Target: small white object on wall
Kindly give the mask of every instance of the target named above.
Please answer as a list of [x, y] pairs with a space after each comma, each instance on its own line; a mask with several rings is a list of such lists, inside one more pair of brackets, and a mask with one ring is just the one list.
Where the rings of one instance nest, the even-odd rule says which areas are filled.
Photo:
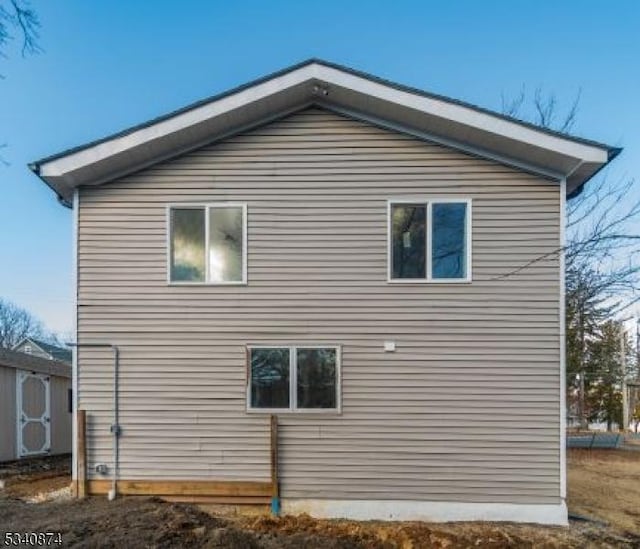
[[384, 344], [384, 351], [387, 352], [394, 352], [396, 349], [396, 345], [394, 341], [385, 341]]

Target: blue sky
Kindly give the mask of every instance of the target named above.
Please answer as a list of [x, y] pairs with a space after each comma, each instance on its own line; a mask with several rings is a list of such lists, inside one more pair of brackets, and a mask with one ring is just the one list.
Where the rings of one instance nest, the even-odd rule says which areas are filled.
[[0, 165], [0, 232], [3, 251], [0, 272], [0, 295], [34, 312], [53, 330], [65, 332], [72, 328], [71, 211], [59, 205], [52, 192], [25, 167], [29, 161], [102, 136], [313, 56], [319, 57], [403, 83], [499, 110], [502, 94], [515, 97], [523, 84], [530, 91], [539, 86], [556, 93], [561, 104], [569, 105], [581, 88], [580, 112], [573, 133], [626, 148], [609, 170], [609, 177], [640, 177], [640, 2], [476, 1], [311, 2], [303, 1], [170, 1], [55, 2], [31, 1], [41, 17], [41, 54], [23, 59], [15, 46], [0, 63], [0, 141], [6, 166]]

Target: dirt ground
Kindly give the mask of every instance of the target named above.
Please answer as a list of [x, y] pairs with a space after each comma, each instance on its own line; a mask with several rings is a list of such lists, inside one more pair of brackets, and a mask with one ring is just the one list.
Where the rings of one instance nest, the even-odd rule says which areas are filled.
[[[33, 459], [0, 464], [0, 497], [19, 498], [34, 502], [46, 500], [48, 495], [52, 493], [58, 496], [60, 492], [68, 491], [69, 498], [71, 494], [69, 487], [70, 481], [70, 455], [48, 457], [44, 459]], [[2, 518], [0, 514], [0, 527]]]
[[608, 450], [576, 450], [569, 451], [568, 472], [568, 506], [571, 513], [598, 518], [621, 530], [640, 534], [640, 451]]
[[484, 547], [497, 548], [527, 548], [640, 547], [640, 452], [591, 450], [569, 452], [569, 507], [571, 512], [596, 521], [572, 520], [569, 528], [541, 527], [529, 525], [486, 523], [461, 523], [439, 524], [412, 522], [369, 522], [317, 520], [307, 516], [274, 518], [265, 514], [257, 516], [235, 515], [219, 509], [212, 514], [193, 505], [168, 503], [148, 498], [123, 498], [110, 503], [103, 497], [79, 501], [71, 499], [69, 488], [68, 459], [39, 460], [8, 466], [0, 465], [0, 484], [5, 483], [4, 489], [0, 489], [0, 546], [6, 532], [61, 532], [64, 547], [195, 547], [243, 549], [312, 549], [373, 548], [396, 549]]

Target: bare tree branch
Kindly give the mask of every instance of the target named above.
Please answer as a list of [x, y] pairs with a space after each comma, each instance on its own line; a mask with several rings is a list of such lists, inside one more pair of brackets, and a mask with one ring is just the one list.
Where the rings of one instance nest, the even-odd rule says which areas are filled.
[[536, 112], [537, 120], [536, 119], [537, 124], [545, 128], [553, 128], [553, 123], [556, 113], [557, 102], [555, 94], [548, 94], [546, 98], [543, 95], [542, 88], [539, 87], [535, 89], [533, 101]]
[[558, 128], [559, 131], [565, 133], [569, 132], [572, 128], [576, 120], [580, 101], [582, 92], [582, 89], [579, 89], [577, 94], [572, 105], [569, 110], [565, 116], [563, 121]]
[[[39, 37], [40, 22], [36, 13], [30, 6], [28, 0], [0, 0], [0, 57], [7, 57], [5, 51], [10, 42], [14, 39], [12, 32], [13, 28], [17, 30], [22, 38], [22, 47], [21, 51], [23, 58], [28, 54], [34, 54], [42, 51], [38, 43]], [[9, 163], [0, 155], [0, 164], [5, 166]], [[6, 147], [6, 144], [0, 144], [0, 149]], [[0, 74], [0, 80], [4, 79], [4, 75]]]
[[[637, 260], [640, 256], [640, 238], [634, 225], [640, 217], [640, 200], [629, 200], [636, 182], [632, 179], [612, 181], [605, 176], [591, 182], [579, 196], [568, 201], [566, 211], [567, 242], [564, 248], [558, 248], [536, 257], [516, 268], [493, 279], [497, 280], [515, 275], [543, 261], [552, 259], [561, 253], [565, 254], [565, 262], [568, 285], [570, 272], [593, 271], [598, 281], [597, 288], [601, 295], [619, 302], [617, 309], [626, 308], [637, 302], [640, 291], [640, 268]], [[556, 94], [543, 92], [542, 88], [537, 87], [531, 100], [531, 112], [529, 120], [543, 127], [567, 133], [576, 121], [581, 95], [580, 89], [567, 112], [561, 117]], [[526, 100], [524, 87], [512, 102], [501, 96], [504, 114], [521, 116]]]
[[27, 0], [9, 0], [4, 5], [0, 4], [0, 52], [13, 38], [11, 31], [12, 28], [17, 29], [22, 37], [22, 55], [38, 53], [42, 51], [38, 43], [40, 24], [37, 14], [30, 6]]
[[14, 10], [17, 24], [21, 30], [23, 39], [22, 55], [40, 53], [42, 50], [38, 43], [40, 23], [36, 13], [26, 2], [21, 2], [18, 0], [10, 0]]
[[517, 96], [511, 100], [507, 99], [504, 93], [501, 94], [502, 112], [507, 115], [513, 117], [518, 117], [519, 114], [526, 98], [526, 92], [525, 87], [526, 86], [522, 85], [521, 89]]
[[5, 300], [0, 300], [0, 347], [11, 348], [17, 344], [27, 336], [38, 337], [44, 335], [44, 329], [42, 323], [34, 317], [27, 311]]
[[565, 133], [569, 132], [575, 123], [577, 116], [582, 93], [582, 89], [579, 89], [570, 107], [557, 123], [559, 106], [555, 93], [545, 93], [542, 87], [537, 87], [534, 91], [533, 96], [530, 101], [533, 112], [528, 115], [522, 112], [527, 103], [527, 99], [526, 87], [523, 85], [520, 90], [513, 99], [508, 98], [504, 93], [501, 93], [501, 112], [509, 116], [529, 121], [542, 127]]

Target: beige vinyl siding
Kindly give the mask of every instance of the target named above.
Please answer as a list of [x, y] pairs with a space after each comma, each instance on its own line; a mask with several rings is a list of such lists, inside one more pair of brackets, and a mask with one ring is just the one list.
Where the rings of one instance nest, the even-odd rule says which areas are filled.
[[15, 369], [0, 366], [0, 462], [16, 459], [16, 402], [15, 398], [16, 392], [16, 386]]
[[72, 415], [69, 411], [68, 402], [68, 391], [71, 387], [71, 379], [53, 376], [50, 379], [50, 406], [51, 428], [51, 454], [58, 454], [70, 453], [72, 445]]
[[[322, 344], [342, 346], [342, 414], [280, 415], [282, 497], [408, 499], [459, 501], [553, 503], [560, 501], [559, 394], [559, 258], [552, 256], [506, 277], [531, 261], [559, 247], [560, 185], [501, 165], [313, 108], [99, 187], [80, 189], [78, 340], [115, 343], [121, 348], [121, 479], [218, 479], [269, 480], [269, 416], [245, 412], [246, 344]], [[387, 284], [387, 199], [457, 197], [473, 199], [473, 281], [469, 284]], [[170, 203], [246, 202], [248, 207], [248, 286], [169, 286], [166, 271], [166, 205]], [[110, 350], [84, 348], [79, 351], [79, 406], [89, 411], [89, 470], [93, 479], [95, 463], [111, 463], [111, 442], [113, 364]], [[383, 341], [396, 341], [397, 352], [383, 353]]]

